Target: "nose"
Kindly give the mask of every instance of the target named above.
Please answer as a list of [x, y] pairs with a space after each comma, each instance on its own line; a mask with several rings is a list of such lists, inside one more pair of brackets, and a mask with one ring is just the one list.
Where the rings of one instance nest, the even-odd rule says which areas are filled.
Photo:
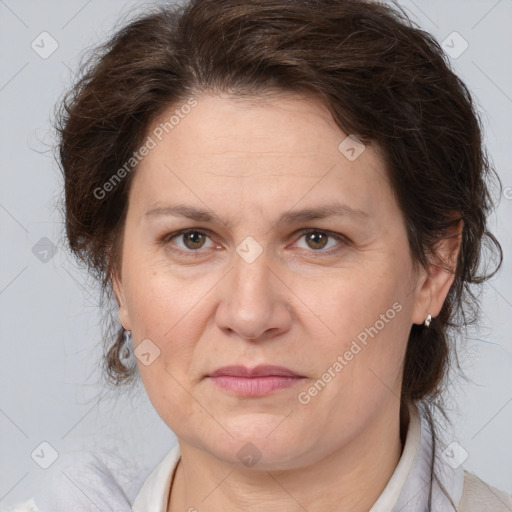
[[216, 311], [216, 322], [219, 328], [231, 335], [235, 333], [241, 338], [254, 340], [272, 338], [289, 330], [292, 322], [292, 312], [288, 299], [289, 290], [276, 275], [277, 272], [270, 268], [264, 251], [255, 261], [249, 263], [236, 254], [234, 258], [234, 267], [222, 284], [219, 290], [221, 297], [220, 303]]

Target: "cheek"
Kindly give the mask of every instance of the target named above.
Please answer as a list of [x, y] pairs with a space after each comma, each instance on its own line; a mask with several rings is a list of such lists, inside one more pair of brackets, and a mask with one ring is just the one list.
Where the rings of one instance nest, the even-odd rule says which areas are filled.
[[144, 241], [138, 242], [133, 238], [127, 237], [123, 260], [123, 281], [126, 294], [126, 302], [131, 321], [134, 325], [134, 331], [139, 330], [141, 335], [148, 337], [153, 336], [158, 339], [163, 337], [186, 313], [201, 296], [198, 283], [194, 280], [187, 280], [177, 271], [172, 269], [167, 261], [155, 250], [143, 250]]
[[407, 291], [407, 277], [396, 275], [396, 265], [393, 270], [390, 265], [374, 265], [370, 268], [365, 266], [358, 269], [352, 269], [348, 272], [342, 272], [328, 278], [312, 281], [299, 278], [290, 286], [308, 307], [309, 311], [303, 317], [308, 319], [309, 330], [316, 328], [316, 333], [321, 334], [323, 339], [335, 338], [346, 342], [357, 336], [376, 324], [379, 331], [389, 332], [403, 322], [405, 315], [401, 313], [406, 309], [411, 298]]
[[304, 300], [315, 314], [307, 323], [310, 327], [308, 337], [313, 343], [315, 367], [318, 378], [330, 380], [326, 372], [336, 373], [335, 382], [324, 395], [325, 399], [347, 404], [351, 403], [355, 406], [383, 393], [396, 392], [410, 329], [410, 319], [412, 304], [412, 296], [408, 291], [410, 284], [407, 260], [400, 263], [394, 261], [359, 269], [330, 282], [329, 286], [319, 287], [304, 287]]
[[193, 363], [197, 341], [204, 329], [205, 305], [200, 299], [204, 294], [204, 286], [196, 282], [187, 283], [170, 276], [169, 272], [154, 269], [147, 272], [140, 271], [133, 274], [128, 282], [129, 296], [128, 304], [133, 327], [132, 332], [137, 352], [137, 345], [148, 339], [157, 346], [157, 357], [147, 366], [141, 357], [138, 361], [138, 367], [141, 378], [150, 400], [165, 422], [169, 424], [171, 420], [166, 415], [170, 414], [178, 408], [187, 416], [196, 414], [189, 394], [183, 390], [190, 388], [189, 371]]
[[[132, 326], [133, 338], [137, 344], [146, 339], [151, 340], [158, 348], [160, 354], [157, 362], [176, 375], [185, 375], [192, 362], [194, 349], [205, 328], [205, 324], [212, 313], [207, 293], [216, 283], [213, 275], [198, 279], [187, 279], [178, 277], [167, 268], [145, 264], [130, 274], [126, 266], [127, 303]], [[140, 366], [141, 376], [151, 376], [155, 374], [146, 370], [145, 366]]]

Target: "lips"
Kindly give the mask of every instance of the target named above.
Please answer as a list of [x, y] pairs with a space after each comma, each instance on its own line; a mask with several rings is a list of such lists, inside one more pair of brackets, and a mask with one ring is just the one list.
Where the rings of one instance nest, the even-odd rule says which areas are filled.
[[251, 369], [243, 366], [228, 366], [220, 368], [208, 376], [208, 380], [227, 393], [234, 394], [240, 397], [253, 398], [262, 397], [278, 391], [296, 386], [304, 378], [286, 367], [270, 365], [261, 365]]
[[211, 377], [216, 377], [225, 376], [245, 378], [270, 377], [269, 376], [298, 378], [302, 376], [283, 366], [267, 365], [260, 365], [251, 369], [244, 366], [226, 366], [218, 369], [209, 375]]

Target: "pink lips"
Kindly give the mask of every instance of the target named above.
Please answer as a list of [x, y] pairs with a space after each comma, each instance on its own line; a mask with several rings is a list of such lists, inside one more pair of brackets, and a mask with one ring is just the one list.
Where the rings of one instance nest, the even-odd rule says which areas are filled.
[[251, 369], [241, 366], [229, 366], [220, 368], [208, 376], [218, 386], [226, 390], [242, 396], [262, 396], [270, 393], [276, 390], [291, 387], [301, 380], [303, 377], [284, 367], [268, 365], [262, 365]]

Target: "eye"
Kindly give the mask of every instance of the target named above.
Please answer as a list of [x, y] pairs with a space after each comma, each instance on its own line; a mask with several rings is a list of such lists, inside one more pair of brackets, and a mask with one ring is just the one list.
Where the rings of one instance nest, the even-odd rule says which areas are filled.
[[166, 236], [163, 241], [166, 244], [172, 243], [177, 249], [177, 252], [187, 253], [194, 252], [200, 252], [197, 250], [211, 248], [216, 247], [213, 243], [209, 246], [205, 246], [206, 241], [210, 238], [210, 233], [206, 231], [195, 229], [190, 229], [188, 230], [183, 230]]
[[305, 239], [306, 249], [313, 249], [314, 252], [331, 253], [336, 251], [330, 249], [335, 248], [342, 243], [346, 243], [346, 239], [341, 235], [316, 229], [312, 229], [305, 231], [303, 231], [299, 240]]

